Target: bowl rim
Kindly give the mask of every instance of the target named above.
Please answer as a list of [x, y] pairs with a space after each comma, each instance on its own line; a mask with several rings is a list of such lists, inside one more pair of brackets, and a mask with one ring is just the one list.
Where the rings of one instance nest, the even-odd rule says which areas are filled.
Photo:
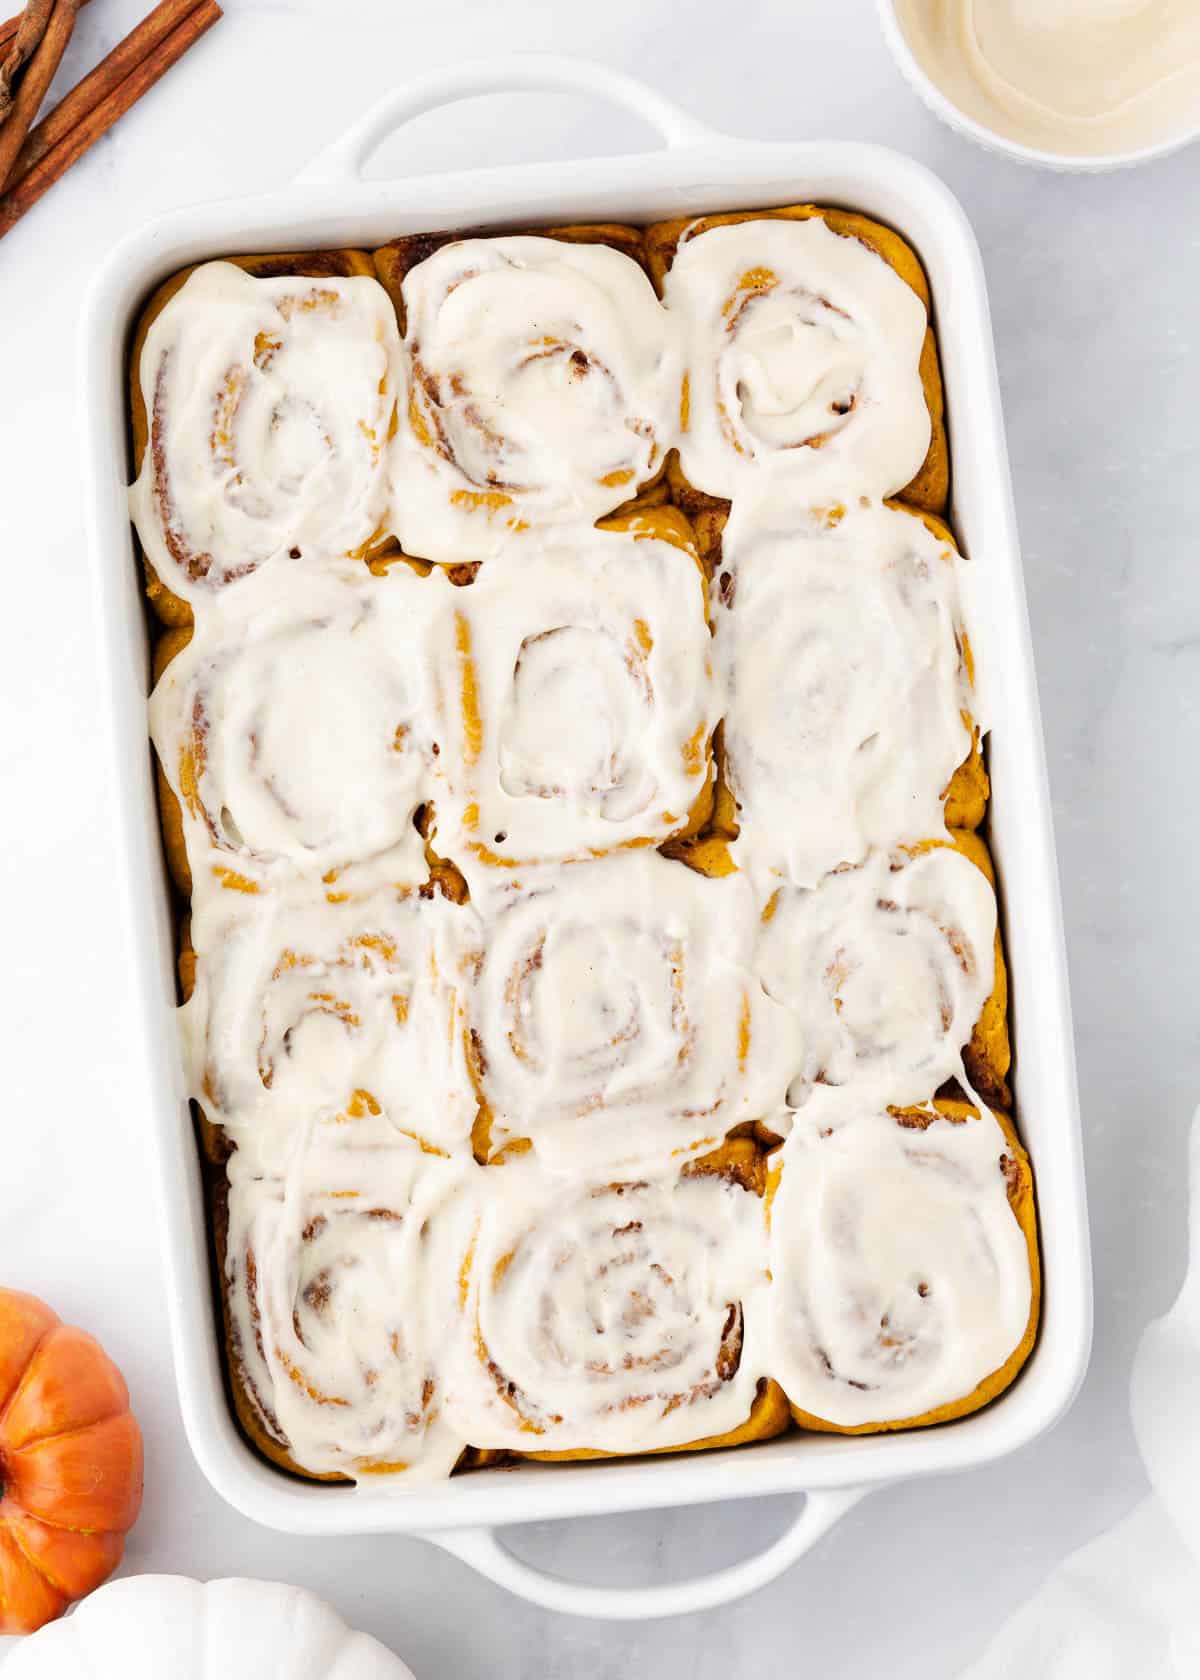
[[1061, 152], [1030, 146], [1012, 139], [965, 113], [938, 85], [917, 56], [897, 16], [895, 0], [876, 0], [876, 12], [884, 40], [903, 78], [931, 112], [952, 129], [991, 151], [1027, 164], [1064, 173], [1099, 173], [1146, 164], [1171, 154], [1200, 139], [1200, 118], [1176, 135], [1136, 149], [1088, 154]]

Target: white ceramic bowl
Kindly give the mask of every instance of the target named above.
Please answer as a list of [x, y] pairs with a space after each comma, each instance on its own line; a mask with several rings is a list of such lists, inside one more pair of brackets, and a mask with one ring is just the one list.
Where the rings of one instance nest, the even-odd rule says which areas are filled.
[[931, 112], [950, 128], [991, 151], [1038, 167], [1066, 173], [1099, 173], [1136, 166], [1167, 155], [1200, 138], [1200, 118], [1168, 138], [1138, 149], [1099, 154], [1079, 154], [1061, 153], [1027, 146], [1004, 135], [968, 116], [947, 97], [916, 56], [897, 17], [894, 0], [877, 0], [877, 10], [884, 38], [904, 79]]

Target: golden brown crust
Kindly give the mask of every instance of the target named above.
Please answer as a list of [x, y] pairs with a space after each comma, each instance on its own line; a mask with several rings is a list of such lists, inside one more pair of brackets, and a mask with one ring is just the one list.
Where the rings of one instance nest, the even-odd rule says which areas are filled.
[[[924, 270], [913, 249], [892, 229], [860, 214], [806, 203], [764, 210], [732, 212], [697, 218], [681, 218], [654, 224], [644, 230], [648, 271], [660, 295], [683, 234], [693, 239], [716, 227], [757, 220], [823, 220], [833, 232], [859, 240], [892, 268], [920, 299], [929, 318], [932, 302]], [[930, 419], [931, 437], [925, 459], [913, 479], [899, 493], [907, 502], [935, 512], [945, 509], [949, 493], [949, 452], [944, 420], [944, 395], [935, 336], [931, 324], [926, 330], [919, 362], [919, 373]], [[728, 503], [711, 497], [706, 500], [714, 510], [728, 510]], [[704, 495], [688, 486], [692, 497]]]
[[986, 767], [978, 728], [972, 724], [972, 745], [967, 757], [955, 772], [943, 795], [946, 825], [951, 828], [965, 830], [977, 830], [983, 822], [990, 793], [990, 780]]
[[672, 502], [687, 516], [693, 527], [699, 554], [710, 578], [715, 574], [721, 562], [723, 534], [732, 505], [728, 499], [712, 497], [694, 488], [683, 472], [677, 450], [671, 450], [668, 455], [665, 467], [665, 478]]
[[691, 1161], [681, 1169], [681, 1178], [718, 1176], [759, 1197], [764, 1196], [767, 1179], [767, 1164], [765, 1155], [752, 1137], [731, 1135], [713, 1150]]
[[772, 1438], [787, 1431], [792, 1423], [789, 1405], [781, 1387], [773, 1379], [761, 1379], [749, 1413], [742, 1424], [726, 1432], [676, 1446], [651, 1449], [645, 1452], [621, 1455], [594, 1449], [580, 1449], [532, 1452], [515, 1456], [546, 1462], [576, 1462], [659, 1456], [706, 1451], [738, 1446]]
[[672, 500], [671, 491], [666, 475], [666, 461], [664, 460], [655, 475], [644, 483], [634, 496], [614, 510], [612, 515], [607, 517], [617, 518], [629, 514], [669, 505]]
[[[368, 252], [348, 249], [330, 251], [231, 256], [209, 260], [230, 262], [255, 278], [290, 276], [309, 278], [374, 277], [374, 269]], [[150, 329], [161, 312], [201, 264], [190, 265], [167, 278], [152, 293], [143, 308], [136, 325], [130, 351], [128, 367], [130, 418], [134, 478], [139, 474], [149, 435], [149, 420], [141, 387], [140, 368], [142, 354]], [[191, 603], [176, 595], [159, 577], [138, 545], [145, 577], [145, 593], [155, 614], [163, 624], [176, 627], [193, 623]]]

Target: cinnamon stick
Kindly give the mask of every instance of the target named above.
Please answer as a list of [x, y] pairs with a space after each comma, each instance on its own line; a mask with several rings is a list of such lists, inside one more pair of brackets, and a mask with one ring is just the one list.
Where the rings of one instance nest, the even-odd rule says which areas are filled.
[[25, 69], [7, 115], [0, 128], [0, 184], [6, 182], [17, 154], [23, 143], [61, 60], [74, 28], [78, 0], [51, 0], [52, 8], [42, 36]]
[[223, 14], [217, 0], [201, 0], [141, 62], [36, 162], [13, 188], [0, 197], [0, 237], [7, 233], [50, 187], [148, 91]]
[[[29, 9], [27, 5], [24, 10], [0, 24], [0, 54], [5, 54], [17, 35], [23, 22], [26, 18]], [[88, 0], [79, 0], [80, 7], [88, 3]]]
[[160, 4], [117, 45], [29, 134], [15, 160], [6, 183], [10, 192], [50, 152], [111, 95], [115, 90], [171, 33], [188, 16], [199, 7], [201, 0], [160, 0]]
[[54, 0], [28, 0], [25, 10], [5, 27], [12, 31], [6, 44], [7, 55], [0, 65], [0, 122], [6, 117], [13, 103], [12, 90], [14, 81], [23, 64], [33, 55], [43, 37], [53, 9]]

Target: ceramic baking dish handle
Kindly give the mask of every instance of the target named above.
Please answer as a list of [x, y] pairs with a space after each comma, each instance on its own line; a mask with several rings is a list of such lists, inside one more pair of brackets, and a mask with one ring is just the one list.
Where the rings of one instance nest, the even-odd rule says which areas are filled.
[[519, 54], [438, 67], [383, 96], [337, 141], [317, 157], [297, 178], [303, 183], [344, 183], [359, 179], [364, 162], [389, 133], [418, 116], [463, 99], [483, 95], [517, 92], [579, 93], [608, 101], [641, 117], [660, 134], [669, 147], [713, 140], [715, 133], [643, 82], [600, 64], [558, 55]]
[[810, 1492], [785, 1532], [763, 1551], [732, 1567], [677, 1583], [646, 1587], [598, 1587], [575, 1583], [545, 1573], [513, 1556], [489, 1527], [428, 1533], [424, 1537], [456, 1556], [496, 1584], [548, 1610], [605, 1620], [648, 1620], [712, 1609], [743, 1597], [770, 1583], [806, 1552], [834, 1523], [864, 1496], [865, 1488]]

